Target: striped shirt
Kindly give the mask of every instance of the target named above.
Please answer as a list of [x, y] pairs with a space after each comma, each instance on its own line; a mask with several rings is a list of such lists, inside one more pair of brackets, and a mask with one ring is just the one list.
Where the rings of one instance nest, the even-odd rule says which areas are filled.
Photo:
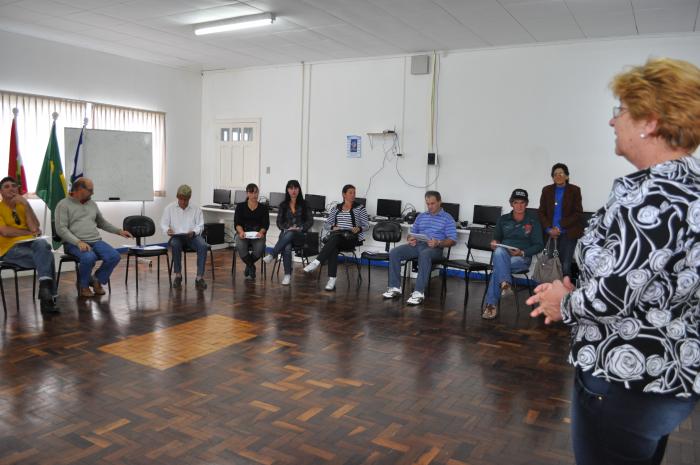
[[[336, 226], [340, 229], [349, 230], [353, 228], [352, 216], [350, 211], [342, 211], [342, 205], [337, 205], [332, 208], [326, 221], [324, 226], [326, 229], [330, 229], [334, 226]], [[365, 234], [369, 227], [369, 221], [367, 212], [364, 206], [360, 204], [356, 204], [353, 209], [353, 211], [355, 218], [355, 227], [359, 227], [361, 230], [358, 234], [358, 240], [362, 242], [365, 238]]]
[[454, 218], [448, 213], [441, 208], [435, 215], [428, 212], [424, 212], [419, 214], [416, 219], [411, 230], [412, 233], [425, 235], [432, 239], [441, 240], [448, 238], [454, 241], [457, 240], [456, 224]]

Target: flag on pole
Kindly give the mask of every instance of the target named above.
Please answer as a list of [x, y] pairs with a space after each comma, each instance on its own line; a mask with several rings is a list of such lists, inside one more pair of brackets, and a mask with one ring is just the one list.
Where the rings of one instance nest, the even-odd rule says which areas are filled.
[[[67, 196], [67, 188], [62, 166], [56, 134], [56, 120], [59, 114], [55, 112], [51, 115], [54, 119], [42, 167], [36, 189], [36, 194], [43, 199], [51, 213], [53, 219], [55, 208], [59, 201]], [[61, 245], [54, 241], [54, 249]]]
[[21, 156], [18, 145], [17, 128], [16, 121], [18, 112], [18, 108], [13, 108], [13, 119], [11, 127], [11, 131], [9, 153], [8, 176], [12, 177], [17, 181], [19, 193], [22, 195], [27, 193], [26, 176]]
[[84, 155], [82, 149], [84, 131], [88, 121], [85, 117], [83, 127], [82, 127], [73, 161], [73, 170], [70, 179], [71, 185], [79, 178], [84, 176]]

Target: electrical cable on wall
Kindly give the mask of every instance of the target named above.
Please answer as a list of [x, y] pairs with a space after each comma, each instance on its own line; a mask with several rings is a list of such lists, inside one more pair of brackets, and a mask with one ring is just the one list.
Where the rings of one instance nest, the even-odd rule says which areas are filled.
[[[433, 73], [431, 97], [430, 122], [431, 122], [430, 137], [430, 145], [432, 152], [438, 154], [437, 132], [438, 122], [438, 99], [439, 77], [440, 70], [437, 52], [433, 52]], [[408, 186], [421, 189], [426, 189], [433, 185], [438, 181], [440, 174], [440, 164], [436, 161], [436, 174], [434, 179], [424, 185], [419, 185], [413, 184], [406, 180], [404, 176], [400, 172], [398, 164], [399, 157], [396, 157], [395, 169], [401, 180]]]
[[365, 192], [364, 196], [366, 199], [371, 188], [374, 177], [380, 173], [385, 167], [386, 163], [398, 158], [397, 154], [399, 153], [399, 139], [397, 134], [395, 131], [392, 133], [391, 144], [387, 149], [386, 144], [386, 140], [383, 141], [383, 149], [384, 155], [381, 167], [374, 173], [370, 176], [368, 186]]

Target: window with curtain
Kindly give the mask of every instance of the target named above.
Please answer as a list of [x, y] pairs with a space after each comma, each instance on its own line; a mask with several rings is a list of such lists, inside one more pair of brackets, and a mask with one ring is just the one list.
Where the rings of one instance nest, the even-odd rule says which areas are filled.
[[[64, 145], [64, 127], [82, 127], [84, 118], [88, 118], [87, 128], [151, 132], [153, 144], [153, 188], [155, 196], [165, 196], [165, 169], [166, 165], [165, 144], [165, 113], [121, 107], [92, 102], [81, 101], [34, 95], [0, 91], [0, 178], [6, 174], [9, 157], [10, 132], [13, 118], [12, 108], [18, 108], [17, 123], [18, 143], [25, 169], [29, 191], [33, 192], [39, 177], [51, 129], [53, 111], [59, 114], [56, 122], [57, 134], [62, 160], [65, 160]], [[66, 173], [67, 179], [71, 173]]]

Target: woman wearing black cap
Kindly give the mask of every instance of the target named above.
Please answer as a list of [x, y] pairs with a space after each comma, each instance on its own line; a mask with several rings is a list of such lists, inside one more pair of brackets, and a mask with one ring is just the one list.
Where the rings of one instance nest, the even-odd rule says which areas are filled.
[[494, 251], [493, 256], [493, 271], [488, 286], [482, 318], [487, 319], [493, 319], [498, 315], [497, 305], [502, 295], [512, 292], [511, 288], [512, 272], [517, 272], [529, 269], [532, 257], [544, 248], [542, 230], [536, 215], [530, 215], [526, 209], [528, 202], [528, 194], [526, 190], [519, 188], [513, 191], [510, 198], [511, 212], [500, 217], [495, 227], [494, 236], [491, 246]]

